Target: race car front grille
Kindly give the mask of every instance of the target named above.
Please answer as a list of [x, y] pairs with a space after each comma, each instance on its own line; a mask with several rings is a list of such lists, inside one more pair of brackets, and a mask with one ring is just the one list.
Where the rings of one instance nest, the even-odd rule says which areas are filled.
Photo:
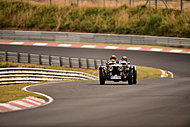
[[120, 71], [119, 71], [117, 66], [113, 66], [112, 75], [120, 75]]

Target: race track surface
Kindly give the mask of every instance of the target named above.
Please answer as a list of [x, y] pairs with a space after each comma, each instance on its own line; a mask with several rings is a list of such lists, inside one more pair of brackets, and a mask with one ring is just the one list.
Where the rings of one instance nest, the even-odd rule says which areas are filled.
[[92, 49], [70, 48], [48, 47], [20, 46], [0, 45], [0, 51], [13, 51], [33, 53], [62, 56], [80, 57], [108, 59], [111, 54], [116, 54], [119, 58], [123, 55], [127, 55], [132, 64], [159, 68], [168, 70], [174, 73], [174, 79], [143, 79], [139, 80], [138, 85], [127, 85], [127, 83], [120, 82], [120, 83], [107, 82], [106, 85], [100, 86], [97, 81], [87, 81], [67, 82], [51, 83], [43, 85], [31, 87], [31, 91], [41, 92], [53, 97], [55, 101], [47, 106], [21, 111], [2, 113], [0, 115], [0, 127], [68, 127], [190, 127], [190, 59], [190, 55], [186, 54], [166, 53], [139, 51]]

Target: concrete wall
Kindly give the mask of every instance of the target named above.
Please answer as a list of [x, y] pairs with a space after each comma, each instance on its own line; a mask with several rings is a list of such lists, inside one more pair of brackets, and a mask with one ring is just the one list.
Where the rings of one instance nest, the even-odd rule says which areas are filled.
[[81, 33], [61, 32], [57, 32], [37, 31], [20, 31], [4, 30], [0, 30], [0, 39], [3, 40], [9, 40], [28, 41], [41, 41], [60, 42], [72, 42], [76, 43], [79, 42], [96, 43], [100, 43], [119, 44], [133, 44], [138, 45], [136, 44], [151, 45], [156, 45], [175, 46], [190, 47], [190, 38], [186, 38], [166, 37], [150, 36], [130, 35], [126, 35], [110, 34], [106, 34], [86, 33]]

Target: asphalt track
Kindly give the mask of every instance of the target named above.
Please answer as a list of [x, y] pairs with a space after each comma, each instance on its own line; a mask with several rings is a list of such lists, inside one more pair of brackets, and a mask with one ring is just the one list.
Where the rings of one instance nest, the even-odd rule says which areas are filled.
[[66, 48], [52, 47], [19, 46], [0, 45], [0, 51], [14, 51], [52, 55], [78, 57], [97, 58], [107, 59], [112, 54], [116, 54], [119, 58], [123, 55], [127, 55], [129, 60], [134, 64], [165, 69], [174, 73], [174, 79], [145, 79], [139, 80], [138, 85], [127, 85], [121, 82], [119, 83], [107, 82], [107, 85], [100, 86], [97, 81], [85, 81], [53, 83], [31, 87], [31, 91], [41, 92], [53, 97], [55, 101], [47, 106], [20, 111], [4, 113], [0, 114], [0, 127], [68, 127], [190, 127], [190, 55], [186, 54], [165, 53], [142, 51], [113, 50], [97, 49]]

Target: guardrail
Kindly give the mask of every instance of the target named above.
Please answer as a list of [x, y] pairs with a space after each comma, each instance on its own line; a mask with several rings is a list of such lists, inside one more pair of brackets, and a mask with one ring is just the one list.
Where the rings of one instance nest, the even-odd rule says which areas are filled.
[[106, 60], [95, 59], [79, 58], [75, 58], [59, 56], [54, 56], [44, 55], [34, 54], [26, 53], [10, 52], [0, 51], [0, 61], [18, 62], [19, 63], [30, 63], [42, 65], [59, 66], [72, 68], [76, 68], [93, 69], [99, 69], [97, 68], [101, 65], [104, 65], [106, 62]]
[[79, 42], [96, 43], [103, 43], [122, 44], [132, 44], [151, 45], [158, 45], [171, 46], [190, 47], [190, 38], [186, 38], [168, 37], [149, 36], [131, 35], [127, 35], [111, 34], [107, 34], [87, 33], [81, 33], [61, 32], [56, 32], [36, 31], [18, 31], [4, 30], [0, 30], [0, 39], [8, 40], [33, 41], [42, 41], [67, 42], [71, 42], [75, 43]]
[[14, 84], [29, 83], [38, 83], [44, 81], [50, 81], [67, 80], [71, 79], [80, 80], [97, 80], [97, 77], [86, 73], [74, 71], [69, 71], [53, 70], [49, 69], [31, 68], [0, 68], [0, 85]]

